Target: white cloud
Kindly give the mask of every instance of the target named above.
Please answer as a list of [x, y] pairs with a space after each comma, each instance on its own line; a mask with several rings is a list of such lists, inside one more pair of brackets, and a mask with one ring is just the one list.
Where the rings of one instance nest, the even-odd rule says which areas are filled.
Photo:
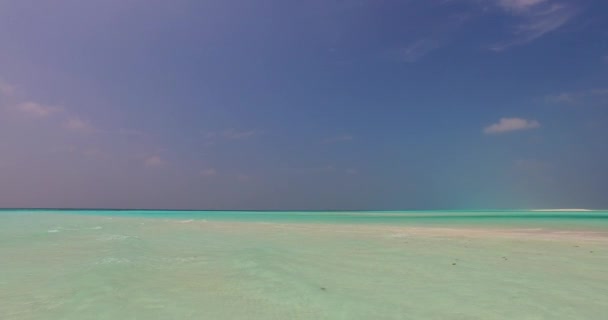
[[95, 158], [104, 156], [105, 154], [101, 149], [97, 148], [85, 148], [82, 152], [83, 155], [89, 157]]
[[58, 107], [41, 104], [36, 102], [28, 101], [16, 105], [12, 108], [31, 117], [43, 118], [47, 118], [54, 114], [60, 114], [63, 119], [63, 127], [69, 130], [84, 133], [89, 133], [96, 132], [96, 130], [89, 122], [85, 121], [78, 117], [71, 114], [62, 108]]
[[252, 137], [257, 134], [255, 130], [244, 131], [240, 131], [233, 129], [228, 129], [221, 134], [224, 138], [232, 140], [245, 139]]
[[354, 138], [352, 135], [344, 134], [345, 135], [341, 135], [330, 137], [324, 140], [323, 141], [324, 144], [329, 144], [342, 142], [346, 142], [354, 140]]
[[223, 131], [213, 132], [214, 131], [204, 133], [203, 137], [205, 146], [212, 146], [222, 141], [242, 140], [246, 140], [252, 138], [260, 132], [253, 130], [244, 130], [242, 131], [234, 129], [228, 129]]
[[548, 1], [546, 0], [498, 0], [498, 4], [502, 7], [509, 10], [520, 11], [527, 10], [533, 7], [542, 3], [546, 3]]
[[311, 174], [326, 173], [335, 172], [336, 168], [332, 165], [324, 165], [326, 166], [310, 167], [292, 167], [282, 168], [281, 170], [291, 173], [296, 174]]
[[[59, 120], [63, 122], [63, 127], [69, 130], [86, 133], [97, 132], [97, 131], [89, 122], [82, 120], [82, 119], [61, 107], [52, 106], [32, 101], [25, 101], [16, 104], [8, 108], [26, 115], [39, 118], [47, 118], [57, 113]], [[12, 93], [15, 87], [11, 87], [0, 81], [0, 94]]]
[[567, 3], [563, 2], [559, 3], [549, 0], [498, 0], [497, 4], [501, 8], [518, 19], [519, 21], [515, 26], [513, 30], [514, 39], [494, 45], [491, 49], [497, 51], [501, 51], [513, 46], [525, 44], [533, 41], [549, 33], [557, 30], [562, 27], [577, 15], [580, 11], [571, 3]]
[[[424, 23], [416, 28], [409, 28], [404, 31], [402, 39], [397, 45], [384, 52], [385, 57], [398, 62], [414, 63], [425, 58], [429, 54], [438, 50], [450, 44], [457, 36], [455, 33], [459, 32], [462, 26], [474, 18], [476, 14], [472, 12], [466, 12], [459, 8], [454, 8], [448, 13], [443, 6], [454, 1], [464, 1], [462, 0], [444, 0], [438, 7], [435, 1], [420, 1], [420, 3], [428, 3], [433, 10], [437, 10], [434, 16], [439, 17], [435, 23]], [[421, 12], [421, 16], [427, 15], [425, 12]]]
[[64, 127], [70, 130], [79, 132], [88, 133], [95, 131], [94, 127], [92, 126], [87, 122], [77, 117], [71, 117], [65, 122]]
[[15, 94], [16, 90], [16, 88], [12, 85], [2, 80], [0, 80], [0, 96], [10, 97], [11, 96]]
[[208, 177], [217, 175], [217, 171], [216, 170], [212, 168], [208, 168], [201, 171], [200, 174], [201, 176]]
[[603, 88], [601, 89], [593, 89], [589, 92], [593, 95], [600, 96], [608, 96], [608, 88]]
[[441, 47], [442, 45], [439, 40], [431, 39], [422, 39], [415, 42], [407, 46], [400, 48], [396, 52], [397, 59], [405, 62], [412, 63], [417, 61], [429, 53]]
[[157, 155], [154, 155], [149, 157], [144, 160], [144, 165], [147, 167], [159, 167], [164, 165], [166, 163], [165, 162], [161, 157]]
[[492, 124], [484, 128], [484, 133], [489, 134], [496, 134], [509, 132], [516, 131], [534, 129], [540, 127], [540, 123], [535, 120], [529, 120], [521, 118], [501, 118], [498, 123]]
[[251, 180], [252, 178], [252, 176], [245, 174], [238, 174], [236, 177], [238, 181], [243, 182], [247, 182]]
[[223, 131], [217, 132], [208, 132], [203, 136], [207, 139], [221, 139], [234, 140], [250, 138], [256, 134], [255, 130], [244, 131], [240, 131], [235, 129], [228, 129]]
[[16, 104], [12, 109], [16, 110], [21, 113], [32, 117], [43, 118], [47, 118], [55, 114], [59, 114], [64, 128], [73, 131], [84, 133], [91, 133], [97, 131], [90, 123], [72, 114], [61, 107], [51, 106], [31, 101], [27, 101]]
[[49, 106], [41, 104], [34, 102], [24, 102], [15, 106], [16, 109], [23, 113], [27, 114], [31, 116], [40, 117], [46, 117], [54, 113], [62, 111], [62, 109], [57, 107]]
[[558, 4], [549, 7], [544, 10], [537, 12], [532, 15], [531, 20], [524, 24], [520, 25], [518, 32], [524, 36], [524, 41], [530, 41], [542, 36], [547, 33], [555, 30], [561, 27], [573, 17], [576, 12], [571, 8], [567, 6]]
[[574, 95], [570, 93], [559, 93], [561, 94], [551, 95], [547, 96], [546, 99], [548, 102], [557, 103], [575, 103], [577, 99], [578, 98]]
[[117, 132], [118, 134], [128, 136], [147, 136], [147, 134], [143, 132], [138, 130], [121, 128]]
[[320, 174], [325, 175], [332, 174], [359, 175], [359, 170], [352, 168], [345, 168], [337, 167], [333, 165], [324, 165], [326, 166], [308, 167], [287, 167], [279, 169], [289, 174], [304, 175], [316, 175]]
[[352, 169], [353, 168], [349, 169], [346, 169], [345, 172], [349, 175], [356, 175], [360, 172], [356, 169]]
[[600, 88], [596, 89], [568, 92], [564, 92], [556, 94], [549, 95], [544, 99], [550, 103], [560, 104], [575, 105], [584, 105], [603, 106], [608, 105], [608, 88]]

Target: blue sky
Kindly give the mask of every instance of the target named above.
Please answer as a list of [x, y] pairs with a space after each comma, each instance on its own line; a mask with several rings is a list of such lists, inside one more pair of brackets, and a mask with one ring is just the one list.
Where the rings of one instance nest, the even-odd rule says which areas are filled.
[[452, 209], [578, 207], [608, 209], [608, 5], [605, 1], [543, 0], [331, 1], [236, 1], [62, 0], [52, 1], [8, 0], [0, 1], [0, 207], [82, 207], [208, 209]]

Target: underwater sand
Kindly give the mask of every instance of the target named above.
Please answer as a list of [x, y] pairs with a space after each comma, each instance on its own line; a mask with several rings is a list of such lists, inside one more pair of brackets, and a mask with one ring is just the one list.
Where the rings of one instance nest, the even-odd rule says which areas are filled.
[[476, 218], [458, 222], [453, 219], [378, 221], [303, 219], [283, 220], [269, 217], [220, 219], [211, 214], [204, 217], [188, 213], [156, 215], [102, 212], [16, 211], [0, 211], [0, 319], [478, 319], [606, 319], [608, 312], [608, 230], [604, 213], [598, 213], [587, 220], [568, 223], [569, 216], [557, 222], [520, 219], [514, 222]]

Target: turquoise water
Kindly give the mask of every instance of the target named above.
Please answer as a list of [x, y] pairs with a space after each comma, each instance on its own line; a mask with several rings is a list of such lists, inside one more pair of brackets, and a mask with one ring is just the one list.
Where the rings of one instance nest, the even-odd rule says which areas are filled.
[[22, 210], [0, 210], [0, 319], [605, 319], [608, 309], [608, 212], [441, 211], [427, 212], [266, 212]]
[[545, 227], [571, 229], [575, 228], [590, 229], [608, 229], [608, 211], [494, 211], [326, 211], [186, 211], [164, 210], [64, 210], [42, 209], [0, 209], [0, 214], [21, 212], [32, 213], [55, 213], [85, 215], [97, 215], [123, 217], [134, 217], [223, 221], [272, 222], [302, 223], [377, 224], [406, 225], [440, 225], [451, 226], [455, 225], [468, 226], [506, 226]]

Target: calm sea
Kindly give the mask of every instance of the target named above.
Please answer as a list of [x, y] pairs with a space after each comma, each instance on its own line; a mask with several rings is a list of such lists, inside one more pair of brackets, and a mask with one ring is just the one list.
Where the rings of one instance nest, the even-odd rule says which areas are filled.
[[12, 209], [0, 211], [0, 319], [605, 319], [608, 312], [608, 212], [462, 211], [378, 212], [152, 211]]

